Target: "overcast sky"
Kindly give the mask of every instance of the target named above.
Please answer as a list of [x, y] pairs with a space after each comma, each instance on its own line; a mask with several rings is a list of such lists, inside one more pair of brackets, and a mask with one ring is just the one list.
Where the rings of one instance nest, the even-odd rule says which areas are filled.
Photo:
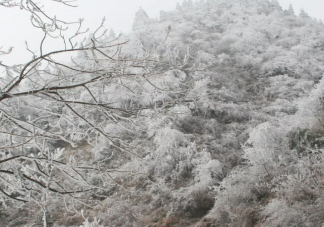
[[[116, 33], [122, 32], [126, 33], [130, 32], [136, 11], [141, 7], [145, 10], [150, 17], [158, 19], [160, 10], [169, 11], [175, 9], [176, 3], [183, 1], [173, 0], [77, 0], [78, 8], [72, 8], [55, 5], [48, 5], [44, 8], [47, 13], [69, 21], [84, 18], [85, 22], [83, 26], [93, 28], [99, 25], [104, 16], [106, 19], [105, 28], [113, 28]], [[31, 49], [37, 49], [37, 44], [42, 38], [41, 34], [31, 27], [29, 19], [29, 14], [16, 8], [5, 8], [0, 6], [0, 47], [7, 48], [5, 47], [15, 46], [14, 52], [10, 59], [8, 57], [0, 56], [0, 61], [7, 61], [8, 63], [26, 61], [25, 44], [25, 40], [29, 41]], [[278, 0], [283, 8], [287, 8], [291, 2], [297, 15], [302, 7], [311, 17], [321, 18], [324, 22], [324, 0]], [[51, 44], [48, 46], [54, 46], [60, 44]]]

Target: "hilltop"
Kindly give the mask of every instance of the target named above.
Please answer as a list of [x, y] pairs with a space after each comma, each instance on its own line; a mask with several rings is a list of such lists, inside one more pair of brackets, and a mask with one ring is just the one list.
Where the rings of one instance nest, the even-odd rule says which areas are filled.
[[[100, 224], [92, 226], [146, 226], [150, 227], [185, 226], [207, 227], [213, 226], [316, 226], [324, 223], [322, 187], [324, 183], [324, 123], [323, 96], [324, 27], [322, 22], [309, 17], [303, 10], [297, 17], [292, 7], [284, 11], [276, 0], [202, 0], [198, 1], [186, 0], [172, 12], [161, 12], [159, 20], [149, 18], [142, 8], [135, 16], [132, 33], [123, 35], [118, 39], [130, 41], [123, 51], [124, 56], [148, 57], [161, 63], [154, 66], [165, 73], [153, 78], [144, 77], [143, 81], [133, 81], [127, 78], [122, 82], [110, 85], [103, 91], [102, 98], [110, 103], [118, 103], [115, 107], [130, 106], [144, 109], [132, 120], [137, 127], [125, 124], [102, 126], [114, 136], [118, 136], [128, 143], [137, 157], [121, 153], [110, 144], [99, 142], [95, 147], [88, 144], [81, 148], [88, 156], [98, 160], [105, 160], [106, 165], [119, 171], [112, 175], [113, 181], [105, 192], [91, 195], [93, 199], [100, 199], [100, 204], [94, 203], [92, 208], [82, 207], [87, 217], [101, 219]], [[60, 202], [54, 202], [49, 209], [52, 226], [79, 226], [85, 221], [77, 214], [71, 215]], [[17, 211], [10, 213], [2, 212], [7, 226], [15, 226], [14, 217]], [[20, 209], [32, 214], [30, 205]], [[99, 182], [99, 176], [93, 176], [93, 182]], [[105, 39], [116, 38], [113, 33]], [[91, 117], [97, 120], [95, 111]], [[87, 159], [80, 154], [80, 159]]]

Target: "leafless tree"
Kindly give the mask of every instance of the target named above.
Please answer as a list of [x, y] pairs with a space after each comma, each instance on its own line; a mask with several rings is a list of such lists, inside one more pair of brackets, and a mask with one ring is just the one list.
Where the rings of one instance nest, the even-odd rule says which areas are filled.
[[[117, 84], [127, 90], [136, 95], [136, 91], [124, 81], [132, 81], [140, 86], [144, 83], [148, 83], [158, 89], [149, 79], [154, 76], [161, 75], [167, 71], [177, 69], [167, 64], [153, 59], [151, 53], [145, 53], [140, 56], [129, 56], [123, 53], [122, 49], [129, 41], [120, 37], [112, 39], [106, 37], [103, 22], [95, 32], [77, 43], [78, 37], [86, 34], [89, 30], [82, 30], [82, 19], [75, 23], [69, 23], [47, 15], [39, 4], [35, 3], [31, 0], [21, 1], [1, 0], [0, 6], [9, 7], [19, 7], [31, 13], [31, 23], [37, 28], [42, 30], [44, 35], [37, 52], [30, 49], [26, 42], [26, 48], [32, 55], [32, 59], [25, 64], [11, 65], [1, 62], [2, 76], [0, 80], [0, 192], [3, 203], [8, 200], [26, 203], [32, 201], [41, 206], [44, 211], [44, 225], [46, 225], [46, 203], [51, 196], [61, 197], [68, 209], [71, 200], [85, 203], [77, 195], [87, 192], [95, 193], [99, 190], [105, 190], [103, 185], [109, 181], [115, 181], [111, 175], [115, 170], [104, 164], [101, 160], [80, 162], [72, 156], [67, 157], [64, 153], [64, 149], [54, 145], [61, 142], [76, 147], [81, 141], [85, 141], [89, 144], [96, 144], [99, 136], [104, 138], [114, 147], [121, 152], [125, 152], [135, 157], [137, 156], [127, 144], [117, 136], [111, 134], [104, 129], [105, 123], [120, 124], [121, 120], [135, 125], [134, 118], [141, 109], [149, 107], [130, 104], [126, 105], [106, 102], [105, 89], [113, 84]], [[64, 44], [61, 49], [49, 52], [44, 52], [44, 41], [52, 38], [57, 38], [62, 40]], [[95, 185], [89, 181], [89, 175], [98, 175], [103, 182], [99, 185]], [[68, 29], [70, 25], [76, 26], [74, 34], [69, 37], [64, 37], [64, 31]], [[71, 55], [71, 63], [66, 63], [60, 59], [62, 55]], [[53, 1], [73, 7], [74, 1]], [[11, 50], [0, 50], [0, 55], [10, 54]]]

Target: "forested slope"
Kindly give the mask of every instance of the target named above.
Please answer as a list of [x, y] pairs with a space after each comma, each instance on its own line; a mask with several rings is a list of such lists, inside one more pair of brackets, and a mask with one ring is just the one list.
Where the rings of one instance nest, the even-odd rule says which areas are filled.
[[[100, 160], [118, 171], [111, 174], [111, 185], [102, 185], [98, 176], [92, 176], [92, 180], [108, 190], [91, 196], [101, 202], [93, 203], [91, 208], [81, 205], [77, 208], [84, 209], [84, 217], [101, 219], [98, 226], [148, 226], [152, 227], [183, 226], [321, 226], [324, 222], [323, 206], [324, 166], [324, 128], [323, 95], [324, 28], [322, 23], [309, 17], [304, 11], [295, 17], [292, 6], [289, 10], [283, 10], [276, 0], [211, 0], [194, 2], [190, 0], [184, 2], [171, 12], [161, 12], [160, 20], [150, 19], [141, 8], [136, 15], [132, 33], [118, 38], [131, 40], [123, 52], [127, 56], [148, 56], [161, 63], [153, 67], [167, 72], [155, 77], [136, 79], [127, 78], [108, 85], [105, 89], [97, 88], [97, 92], [102, 92], [102, 99], [119, 107], [127, 106], [142, 109], [137, 116], [132, 118], [132, 124], [127, 121], [116, 124], [107, 124], [103, 126], [113, 136], [117, 136], [129, 145], [132, 154], [122, 153], [111, 144], [99, 141], [95, 146], [84, 144], [74, 148], [66, 147], [67, 156], [79, 149], [78, 158]], [[56, 200], [49, 209], [51, 224], [55, 226], [79, 226], [85, 221], [79, 214], [70, 214], [62, 203]], [[19, 226], [11, 218], [18, 213], [1, 213], [9, 226]], [[89, 117], [99, 122], [95, 111]], [[19, 211], [32, 212], [30, 206]], [[113, 39], [115, 34], [111, 33], [106, 39]]]

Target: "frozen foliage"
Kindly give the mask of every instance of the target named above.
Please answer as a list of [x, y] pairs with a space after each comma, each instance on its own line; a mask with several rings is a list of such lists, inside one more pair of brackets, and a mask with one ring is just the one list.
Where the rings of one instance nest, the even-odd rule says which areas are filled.
[[84, 223], [78, 227], [103, 227], [103, 225], [100, 225], [100, 220], [96, 218], [95, 217], [93, 221], [89, 221], [89, 219], [84, 217], [84, 213], [82, 209], [81, 212], [81, 214], [84, 219]]
[[275, 200], [271, 202], [270, 202], [266, 208], [262, 211], [262, 215], [266, 216], [269, 221], [267, 221], [262, 225], [265, 226], [273, 227], [282, 226], [301, 226], [303, 222], [302, 219], [302, 214], [293, 208], [286, 204], [286, 202], [281, 200]]
[[[254, 209], [254, 212], [260, 212], [260, 207], [256, 208], [256, 202], [262, 201], [263, 206], [262, 211], [259, 215], [264, 219], [259, 221], [264, 226], [314, 226], [323, 221], [321, 217], [322, 212], [316, 209], [322, 203], [323, 195], [319, 189], [323, 183], [322, 170], [323, 125], [321, 123], [323, 116], [322, 106], [320, 101], [324, 95], [322, 89], [323, 80], [306, 96], [297, 100], [298, 111], [293, 115], [289, 115], [279, 119], [273, 120], [260, 124], [251, 131], [248, 138], [243, 147], [244, 153], [243, 157], [247, 160], [248, 168], [244, 168], [240, 171], [236, 171], [223, 180], [222, 184], [215, 189], [219, 192], [214, 209], [208, 216], [217, 218], [218, 212], [228, 212], [228, 216], [232, 214], [235, 203], [239, 203], [246, 209]], [[235, 201], [227, 203], [227, 207], [224, 206], [224, 199], [231, 198]], [[251, 202], [242, 202], [243, 198], [252, 198]], [[236, 215], [247, 215], [242, 211], [235, 211]], [[233, 185], [233, 179], [238, 179]], [[232, 182], [229, 184], [224, 184], [227, 182]], [[247, 182], [243, 181], [247, 178]]]
[[[195, 226], [199, 227], [216, 226], [323, 226], [324, 144], [323, 69], [324, 31], [323, 24], [313, 20], [303, 11], [297, 17], [291, 4], [287, 10], [282, 9], [277, 0], [220, 0], [196, 1], [186, 0], [170, 12], [161, 12], [160, 20], [150, 19], [142, 8], [137, 12], [131, 34], [119, 37], [131, 40], [119, 53], [119, 58], [150, 59], [157, 64], [144, 60], [131, 64], [124, 62], [113, 64], [102, 63], [99, 67], [113, 69], [111, 80], [89, 86], [94, 96], [108, 104], [112, 110], [105, 116], [100, 108], [89, 108], [77, 107], [75, 108], [114, 140], [108, 140], [102, 135], [88, 133], [92, 128], [79, 119], [70, 117], [71, 111], [63, 106], [46, 100], [39, 104], [52, 111], [60, 111], [65, 117], [56, 131], [72, 132], [65, 139], [76, 147], [66, 144], [54, 149], [50, 157], [54, 160], [67, 160], [75, 167], [77, 163], [101, 166], [96, 175], [86, 171], [86, 177], [97, 189], [85, 195], [89, 201], [75, 205], [57, 203], [48, 209], [50, 222], [65, 226], [73, 224], [85, 227], [110, 226], [164, 226]], [[43, 120], [42, 116], [31, 107], [33, 100], [26, 99], [22, 103], [17, 99], [8, 106], [17, 119], [29, 119], [45, 129], [58, 122], [53, 119]], [[84, 88], [68, 93], [76, 101], [95, 103]], [[75, 59], [76, 63], [83, 62], [89, 67], [95, 67], [88, 59], [90, 53], [84, 52]], [[14, 226], [13, 215], [4, 212], [4, 224]], [[74, 217], [57, 218], [61, 212], [65, 215], [68, 209], [74, 208], [76, 213]], [[33, 171], [36, 167], [27, 163], [18, 170]], [[1, 204], [10, 210], [15, 206], [5, 201]], [[85, 209], [87, 219], [77, 214], [80, 209]], [[102, 41], [114, 39], [116, 35], [112, 32]], [[30, 155], [37, 152], [31, 147], [25, 147]], [[23, 207], [25, 211], [35, 206], [31, 204]], [[120, 77], [116, 76], [120, 71], [126, 74]]]

